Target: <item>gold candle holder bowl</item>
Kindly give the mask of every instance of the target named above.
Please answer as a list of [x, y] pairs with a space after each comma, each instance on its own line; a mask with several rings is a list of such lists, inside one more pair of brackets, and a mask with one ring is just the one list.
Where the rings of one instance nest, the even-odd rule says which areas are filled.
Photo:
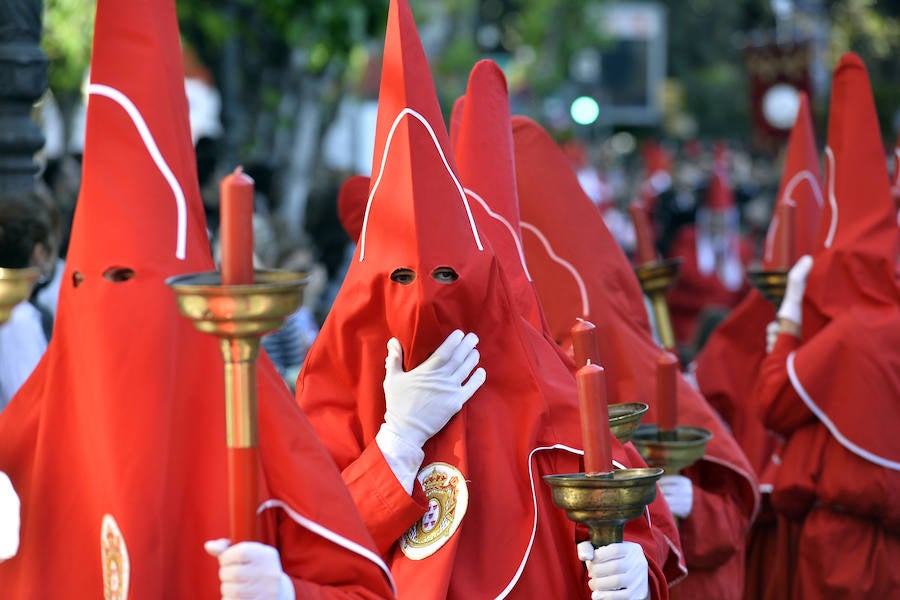
[[661, 433], [656, 424], [646, 424], [638, 427], [632, 435], [632, 442], [648, 465], [664, 469], [667, 474], [676, 474], [704, 456], [707, 443], [712, 436], [710, 431], [699, 427], [687, 426], [679, 426], [672, 432], [664, 432], [673, 434], [670, 439], [661, 439]]
[[680, 268], [681, 258], [671, 258], [635, 266], [634, 270], [643, 291], [648, 295], [659, 292], [663, 293], [669, 290], [675, 282]]
[[0, 325], [9, 320], [13, 308], [18, 304], [29, 297], [32, 289], [40, 274], [37, 268], [30, 267], [20, 269], [0, 268]]
[[166, 282], [174, 290], [179, 309], [183, 315], [192, 320], [198, 330], [221, 337], [258, 337], [280, 328], [285, 318], [297, 310], [302, 302], [304, 288], [309, 280], [307, 274], [285, 271], [256, 270], [253, 285], [222, 285], [220, 272], [214, 271], [170, 277]]
[[635, 403], [624, 403], [608, 405], [609, 427], [613, 434], [620, 444], [626, 444], [631, 438], [632, 434], [639, 424], [642, 417], [648, 410], [648, 405], [641, 403], [633, 402]]
[[747, 275], [753, 286], [758, 289], [763, 296], [771, 302], [777, 309], [780, 305], [784, 297], [787, 284], [788, 274], [788, 270], [748, 270]]
[[661, 468], [619, 469], [607, 474], [589, 475], [582, 473], [543, 476], [550, 488], [554, 504], [565, 511], [570, 520], [589, 527], [592, 545], [596, 548], [614, 543], [621, 543], [624, 539], [624, 527], [627, 522], [642, 515], [646, 506], [654, 501], [657, 492], [656, 481], [664, 474]]

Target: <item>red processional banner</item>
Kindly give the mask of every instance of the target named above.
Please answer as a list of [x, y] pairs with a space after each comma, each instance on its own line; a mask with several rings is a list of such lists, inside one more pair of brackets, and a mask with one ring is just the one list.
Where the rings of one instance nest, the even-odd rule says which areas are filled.
[[810, 70], [812, 47], [808, 41], [795, 40], [784, 42], [768, 42], [744, 47], [744, 60], [747, 71], [754, 144], [761, 149], [775, 151], [785, 143], [793, 125], [799, 105], [799, 92], [806, 92], [811, 98], [811, 83]]

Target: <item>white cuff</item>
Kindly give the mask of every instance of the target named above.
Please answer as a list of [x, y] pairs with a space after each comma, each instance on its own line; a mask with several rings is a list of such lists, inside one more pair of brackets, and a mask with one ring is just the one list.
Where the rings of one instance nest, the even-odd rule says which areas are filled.
[[282, 572], [280, 582], [278, 597], [278, 600], [296, 600], [295, 589], [292, 580], [286, 573]]
[[404, 440], [394, 432], [384, 423], [376, 435], [375, 440], [387, 463], [406, 492], [411, 495], [418, 470], [424, 458], [424, 453], [422, 449]]
[[0, 471], [0, 562], [16, 555], [19, 545], [20, 523], [20, 513], [21, 505], [20, 500], [6, 474]]

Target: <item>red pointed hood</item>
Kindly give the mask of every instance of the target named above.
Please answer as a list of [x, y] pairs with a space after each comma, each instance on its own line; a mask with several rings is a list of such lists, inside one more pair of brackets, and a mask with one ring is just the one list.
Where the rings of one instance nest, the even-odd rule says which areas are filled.
[[[792, 248], [792, 256], [784, 257], [788, 269], [801, 256], [813, 252], [822, 212], [824, 207], [824, 193], [821, 181], [817, 150], [808, 98], [805, 92], [801, 92], [797, 117], [789, 138], [783, 172], [776, 203], [763, 249], [763, 269], [776, 269], [780, 249], [787, 247]], [[788, 233], [782, 225], [793, 222], [792, 232]], [[785, 242], [784, 235], [792, 236], [792, 242]]]
[[[602, 322], [602, 314], [615, 315], [639, 326], [649, 333], [650, 327], [643, 305], [643, 294], [625, 255], [605, 225], [601, 216], [582, 189], [564, 154], [547, 132], [527, 117], [514, 116], [512, 120], [522, 231], [527, 263], [536, 283], [542, 306], [553, 338], [566, 347], [576, 316], [595, 323]], [[591, 229], [590, 236], [572, 235], [573, 230]], [[566, 210], [546, 210], [548, 206], [565, 206]], [[606, 290], [602, 293], [593, 293], [594, 290]]]
[[502, 71], [493, 61], [483, 60], [476, 64], [470, 75], [465, 99], [455, 103], [451, 122], [459, 121], [457, 140], [454, 145], [454, 154], [479, 230], [485, 233], [501, 263], [514, 291], [516, 303], [522, 315], [540, 332], [544, 327], [544, 320], [525, 260], [521, 237], [514, 154], [506, 80]]
[[813, 255], [814, 261], [807, 283], [803, 324], [806, 338], [842, 311], [856, 304], [875, 306], [896, 305], [900, 298], [894, 275], [897, 256], [897, 224], [878, 121], [867, 71], [858, 56], [851, 53], [843, 56], [834, 72], [826, 152], [826, 192], [825, 206]]
[[[0, 468], [10, 475], [23, 500], [22, 541], [19, 556], [0, 565], [0, 589], [11, 598], [104, 598], [104, 583], [110, 583], [107, 566], [118, 550], [129, 559], [117, 562], [124, 597], [219, 599], [218, 564], [203, 550], [203, 541], [227, 535], [226, 467], [223, 366], [217, 339], [199, 332], [179, 314], [166, 277], [213, 269], [191, 142], [175, 7], [171, 0], [98, 1], [82, 182], [52, 340], [42, 362], [0, 417]], [[264, 355], [259, 361], [260, 500], [278, 500], [298, 514], [363, 548], [373, 546], [332, 463], [269, 361]]]
[[719, 142], [714, 146], [713, 171], [705, 200], [705, 206], [710, 209], [717, 210], [729, 209], [735, 207], [734, 195], [729, 176], [729, 160], [728, 149], [724, 142]]

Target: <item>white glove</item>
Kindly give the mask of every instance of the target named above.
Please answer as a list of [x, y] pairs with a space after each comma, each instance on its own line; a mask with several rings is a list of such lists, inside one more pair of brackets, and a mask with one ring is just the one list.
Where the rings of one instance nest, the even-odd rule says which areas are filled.
[[14, 489], [10, 480], [6, 474], [0, 471], [0, 562], [15, 556], [18, 550], [19, 544], [20, 520], [20, 500]]
[[669, 506], [671, 513], [676, 516], [683, 519], [688, 517], [691, 513], [693, 501], [693, 485], [690, 479], [681, 475], [665, 475], [658, 480], [659, 489]]
[[231, 545], [228, 539], [208, 540], [203, 547], [211, 555], [218, 558], [220, 567], [219, 574], [221, 585], [222, 600], [295, 600], [295, 593], [292, 581], [282, 570], [278, 551], [273, 547], [255, 542], [243, 542]]
[[483, 368], [474, 369], [481, 357], [475, 347], [479, 340], [474, 333], [465, 334], [455, 329], [425, 362], [407, 372], [403, 371], [402, 347], [395, 337], [387, 343], [386, 373], [383, 385], [386, 403], [385, 422], [376, 436], [376, 441], [388, 464], [408, 493], [412, 491], [415, 475], [424, 456], [421, 449], [427, 440], [440, 431], [484, 382], [487, 374]]
[[777, 313], [779, 319], [783, 318], [793, 322], [799, 326], [802, 322], [802, 301], [805, 290], [807, 277], [814, 261], [810, 255], [804, 255], [798, 260], [790, 270], [788, 274], [788, 280], [784, 298]]
[[778, 321], [771, 321], [766, 327], [766, 353], [769, 354], [774, 347], [779, 331], [780, 327]]
[[631, 542], [614, 543], [595, 549], [589, 540], [577, 544], [579, 558], [585, 562], [589, 577], [589, 586], [592, 591], [591, 600], [644, 600], [649, 597], [648, 564], [641, 545]]

